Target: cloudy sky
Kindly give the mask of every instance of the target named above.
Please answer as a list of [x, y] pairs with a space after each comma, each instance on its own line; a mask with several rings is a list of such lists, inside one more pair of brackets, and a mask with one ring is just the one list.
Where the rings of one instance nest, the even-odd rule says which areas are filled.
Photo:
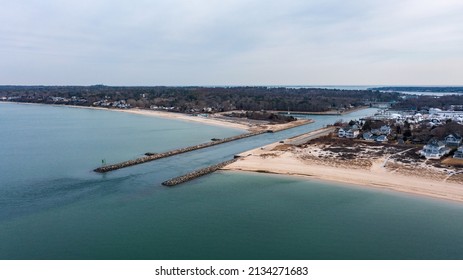
[[463, 85], [463, 0], [252, 0], [85, 0], [73, 1], [51, 0], [0, 0], [0, 84], [89, 85], [95, 84], [120, 85]]

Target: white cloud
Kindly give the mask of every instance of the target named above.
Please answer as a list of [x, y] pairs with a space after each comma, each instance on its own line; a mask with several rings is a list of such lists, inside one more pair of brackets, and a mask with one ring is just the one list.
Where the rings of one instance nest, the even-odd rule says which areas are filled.
[[10, 70], [0, 76], [0, 84], [140, 84], [144, 85], [163, 84], [356, 84], [384, 84], [388, 83], [427, 84], [431, 81], [440, 84], [463, 84], [455, 74], [463, 58], [463, 2], [456, 0], [394, 0], [390, 1], [368, 0], [343, 1], [339, 0], [287, 1], [239, 0], [214, 1], [210, 0], [188, 1], [184, 0], [132, 1], [89, 0], [81, 1], [4, 1], [0, 1], [0, 68]]

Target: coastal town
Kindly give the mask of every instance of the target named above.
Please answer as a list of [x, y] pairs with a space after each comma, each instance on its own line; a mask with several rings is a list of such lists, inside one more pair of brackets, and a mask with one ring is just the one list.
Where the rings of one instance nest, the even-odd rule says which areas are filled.
[[323, 129], [313, 138], [314, 132], [285, 140], [240, 154], [240, 159], [223, 169], [237, 170], [300, 176], [312, 178], [374, 187], [452, 200], [463, 201], [463, 140], [463, 112], [460, 106], [453, 106], [454, 109], [445, 110], [436, 108], [418, 111], [401, 111], [389, 109], [381, 110], [373, 116], [347, 122], [339, 121], [333, 125]]
[[[338, 138], [357, 139], [380, 143], [394, 143], [400, 145], [424, 145], [419, 154], [427, 159], [440, 159], [451, 155], [457, 159], [461, 159], [463, 127], [463, 111], [457, 110], [444, 110], [436, 108], [431, 108], [426, 112], [394, 111], [384, 110], [376, 114], [372, 117], [357, 121], [352, 121], [347, 124], [336, 124], [340, 127], [337, 132]], [[461, 109], [461, 106], [453, 106], [451, 107]]]

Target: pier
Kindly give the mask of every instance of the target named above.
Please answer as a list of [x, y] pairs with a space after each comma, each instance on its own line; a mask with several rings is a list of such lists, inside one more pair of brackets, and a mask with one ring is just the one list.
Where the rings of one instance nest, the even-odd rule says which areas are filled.
[[173, 178], [163, 182], [162, 185], [170, 187], [183, 183], [190, 181], [197, 178], [214, 172], [238, 160], [235, 158], [230, 160], [204, 168], [197, 170], [178, 177]]

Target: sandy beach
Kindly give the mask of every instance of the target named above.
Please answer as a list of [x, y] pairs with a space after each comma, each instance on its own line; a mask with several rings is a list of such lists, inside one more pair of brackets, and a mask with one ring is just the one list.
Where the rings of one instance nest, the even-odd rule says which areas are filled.
[[265, 124], [254, 122], [245, 118], [241, 119], [236, 118], [232, 120], [228, 119], [224, 119], [219, 115], [211, 114], [207, 117], [201, 116], [196, 116], [180, 113], [154, 110], [140, 109], [136, 108], [132, 109], [116, 109], [112, 108], [108, 109], [99, 107], [70, 106], [70, 107], [79, 108], [96, 109], [105, 110], [142, 115], [170, 119], [174, 119], [184, 121], [198, 122], [204, 124], [246, 130], [252, 132], [271, 130], [276, 131], [284, 130], [313, 122], [312, 120], [304, 119], [286, 123], [278, 124], [265, 123]]
[[252, 132], [263, 131], [268, 130], [279, 131], [306, 124], [313, 122], [312, 120], [306, 119], [302, 119], [291, 122], [279, 124], [274, 124], [266, 122], [249, 120], [244, 118], [240, 119], [236, 118], [230, 119], [223, 118], [221, 114], [211, 114], [207, 117], [190, 115], [182, 113], [178, 113], [165, 111], [142, 109], [137, 108], [127, 109], [108, 108], [100, 107], [82, 106], [68, 105], [48, 104], [36, 103], [16, 102], [2, 101], [5, 103], [24, 104], [46, 106], [56, 106], [83, 109], [104, 110], [148, 116], [169, 119], [174, 119], [183, 121], [196, 122], [209, 125], [226, 127], [244, 130]]
[[[110, 110], [120, 112], [149, 116], [170, 119], [174, 119], [184, 121], [198, 122], [204, 124], [233, 128], [246, 130], [250, 130], [252, 126], [249, 126], [243, 123], [233, 122], [228, 122], [210, 117], [195, 116], [179, 113], [160, 111], [140, 109], [135, 108], [133, 109], [111, 109], [99, 108], [101, 109]], [[95, 108], [94, 106], [89, 108]]]
[[447, 174], [448, 170], [441, 171], [428, 164], [422, 165], [415, 164], [412, 169], [411, 164], [402, 164], [393, 158], [400, 154], [411, 152], [409, 148], [395, 149], [378, 146], [375, 154], [375, 147], [370, 147], [366, 150], [368, 155], [357, 158], [337, 159], [335, 154], [330, 151], [323, 151], [319, 145], [306, 145], [298, 146], [286, 144], [289, 140], [284, 144], [276, 143], [242, 153], [239, 160], [222, 169], [229, 170], [237, 170], [298, 176], [310, 179], [323, 180], [346, 184], [390, 190], [448, 200], [463, 202], [463, 186], [461, 174]]
[[228, 119], [224, 119], [219, 115], [211, 114], [207, 117], [201, 116], [196, 116], [179, 113], [160, 111], [140, 109], [109, 109], [116, 111], [142, 115], [158, 117], [172, 119], [176, 119], [184, 121], [189, 121], [198, 122], [210, 125], [223, 126], [231, 128], [241, 129], [253, 132], [267, 130], [279, 131], [282, 130], [310, 123], [312, 120], [305, 119], [301, 119], [296, 121], [286, 123], [278, 124], [265, 123], [265, 124], [253, 122], [252, 120], [235, 118], [232, 120]]

